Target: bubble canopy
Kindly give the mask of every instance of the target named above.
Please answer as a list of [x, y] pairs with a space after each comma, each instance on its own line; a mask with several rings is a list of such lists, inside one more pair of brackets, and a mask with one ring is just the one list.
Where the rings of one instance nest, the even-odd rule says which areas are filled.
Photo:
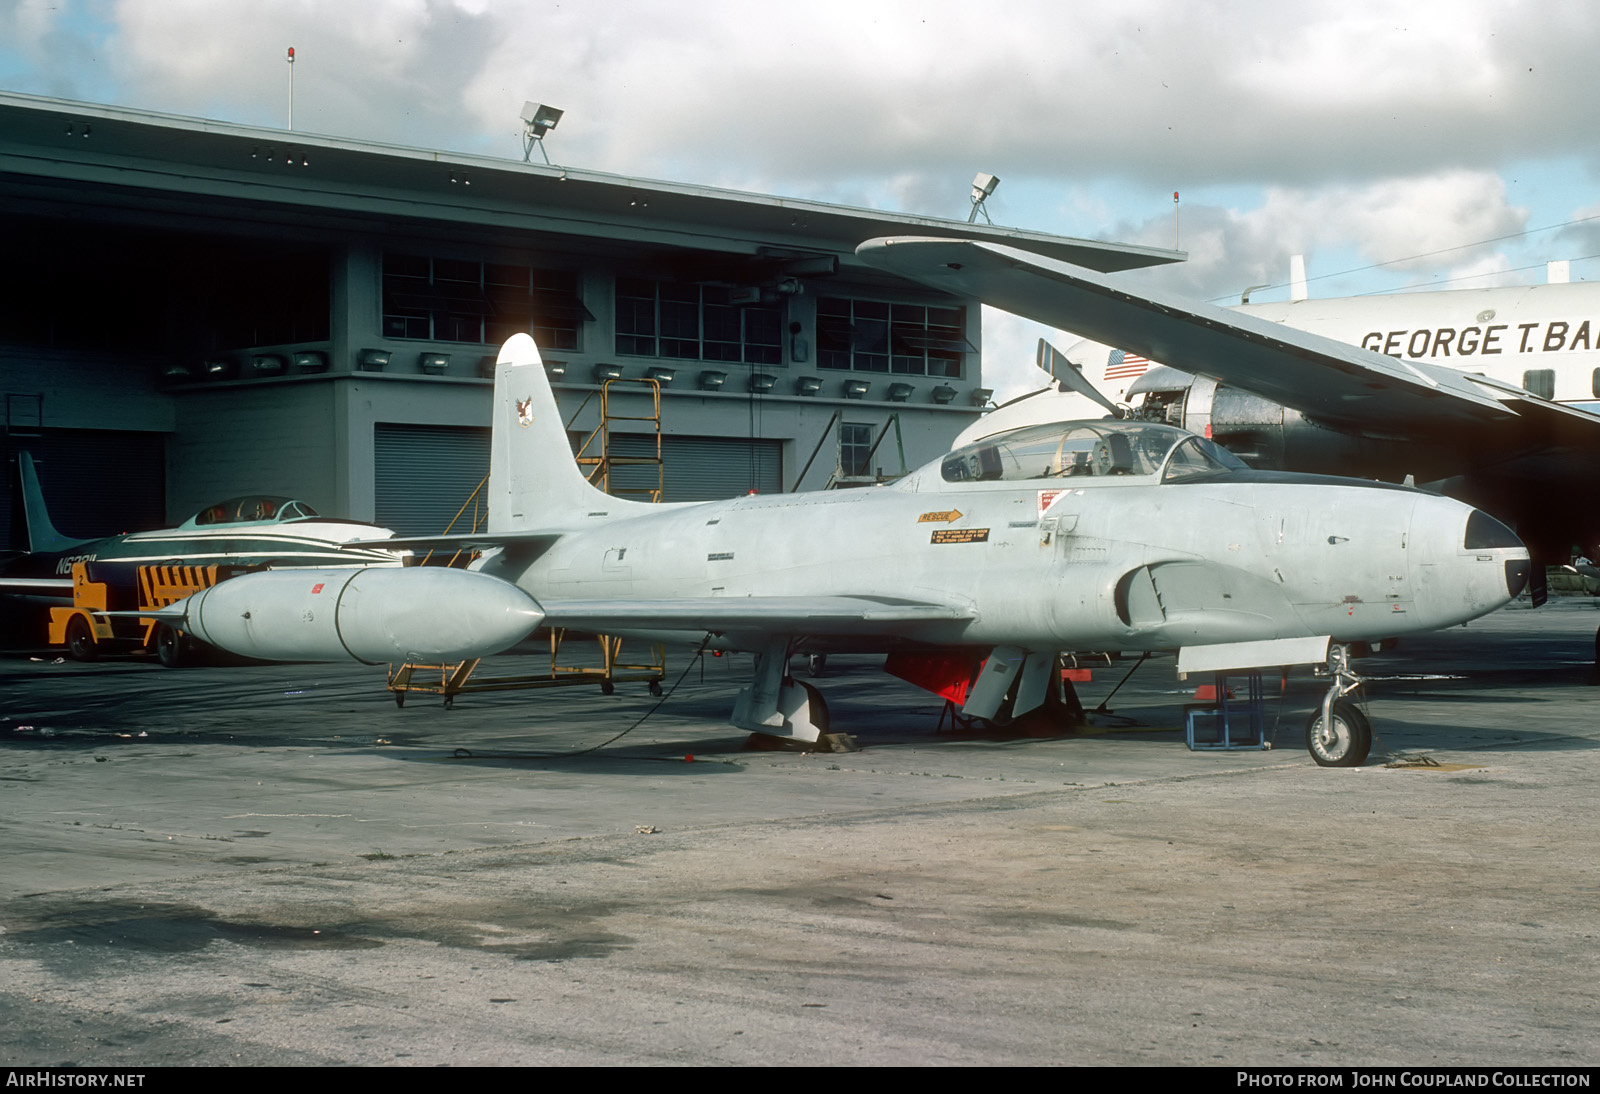
[[317, 517], [316, 511], [305, 503], [286, 497], [271, 495], [248, 495], [228, 499], [202, 509], [187, 523], [197, 526], [250, 523], [280, 522]]
[[1125, 482], [1136, 480], [1170, 482], [1192, 477], [1247, 469], [1247, 465], [1216, 444], [1181, 429], [1157, 423], [1107, 420], [1099, 421], [1075, 421], [1028, 426], [983, 439], [950, 452], [940, 463], [941, 474], [946, 482], [1005, 481], [1072, 479], [1076, 484]]

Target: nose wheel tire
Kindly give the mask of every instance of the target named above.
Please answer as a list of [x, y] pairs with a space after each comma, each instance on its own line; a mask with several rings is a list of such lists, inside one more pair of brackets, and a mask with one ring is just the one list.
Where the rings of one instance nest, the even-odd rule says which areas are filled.
[[1372, 733], [1370, 721], [1354, 704], [1344, 700], [1336, 700], [1332, 705], [1332, 715], [1328, 726], [1323, 726], [1323, 714], [1320, 706], [1314, 711], [1307, 725], [1306, 740], [1308, 750], [1317, 764], [1326, 767], [1354, 767], [1362, 765], [1366, 760], [1372, 744]]

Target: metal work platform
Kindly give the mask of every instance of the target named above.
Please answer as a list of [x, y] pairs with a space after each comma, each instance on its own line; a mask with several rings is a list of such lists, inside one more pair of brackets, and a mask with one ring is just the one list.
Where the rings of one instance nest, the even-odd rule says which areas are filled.
[[623, 640], [614, 636], [594, 635], [602, 652], [600, 666], [560, 663], [569, 631], [557, 628], [550, 631], [550, 667], [548, 672], [472, 679], [480, 661], [476, 659], [450, 664], [404, 664], [390, 666], [387, 687], [395, 695], [396, 706], [404, 706], [407, 696], [413, 694], [443, 695], [445, 707], [452, 706], [456, 695], [464, 693], [521, 690], [597, 683], [602, 694], [612, 694], [617, 683], [646, 682], [652, 695], [660, 696], [666, 668], [665, 646], [648, 645], [648, 659], [639, 663], [625, 663], [621, 660]]

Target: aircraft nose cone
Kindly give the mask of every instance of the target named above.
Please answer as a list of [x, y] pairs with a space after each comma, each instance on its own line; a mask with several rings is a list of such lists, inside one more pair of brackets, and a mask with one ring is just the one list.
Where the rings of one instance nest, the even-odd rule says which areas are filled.
[[1436, 496], [1418, 498], [1411, 525], [1408, 551], [1415, 595], [1415, 629], [1433, 629], [1468, 621], [1504, 606], [1523, 590], [1534, 573], [1528, 550], [1514, 531], [1488, 513], [1452, 499]]
[[1507, 559], [1504, 564], [1504, 568], [1507, 591], [1511, 598], [1518, 596], [1525, 588], [1531, 575], [1532, 563], [1530, 559]]

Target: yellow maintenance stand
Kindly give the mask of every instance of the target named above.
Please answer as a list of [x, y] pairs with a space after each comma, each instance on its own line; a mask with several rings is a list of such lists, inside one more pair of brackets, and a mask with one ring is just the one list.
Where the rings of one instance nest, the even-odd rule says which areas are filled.
[[[654, 502], [661, 502], [664, 484], [660, 383], [652, 379], [610, 379], [600, 389], [600, 423], [583, 441], [575, 458], [593, 485], [614, 495], [639, 494]], [[651, 645], [643, 663], [624, 663], [621, 659], [622, 638], [595, 634], [600, 646], [600, 666], [561, 663], [568, 631], [553, 627], [550, 632], [550, 672], [469, 681], [479, 662], [475, 660], [449, 664], [402, 664], [389, 666], [388, 687], [401, 707], [410, 693], [442, 695], [448, 708], [459, 693], [516, 690], [590, 683], [598, 683], [603, 694], [611, 694], [617, 682], [646, 682], [652, 695], [660, 696], [665, 672], [665, 646]], [[650, 423], [651, 453], [623, 456], [610, 451], [613, 422]], [[474, 492], [445, 530], [447, 534], [466, 517], [475, 533], [488, 518], [483, 500], [487, 479]], [[642, 388], [650, 410], [648, 414], [622, 414], [613, 408], [614, 387], [624, 393], [629, 387]], [[646, 468], [644, 478], [654, 477], [654, 485], [625, 485], [611, 480], [615, 471], [634, 467]], [[568, 431], [593, 394], [585, 398], [567, 422]], [[457, 552], [447, 565], [466, 564], [470, 559]]]

